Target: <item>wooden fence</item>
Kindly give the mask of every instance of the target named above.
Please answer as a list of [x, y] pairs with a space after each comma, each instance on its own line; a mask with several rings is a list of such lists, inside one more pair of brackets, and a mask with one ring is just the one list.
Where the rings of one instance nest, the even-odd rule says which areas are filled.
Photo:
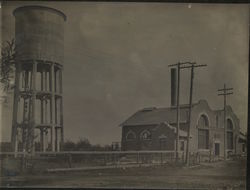
[[[16, 170], [23, 170], [27, 168], [33, 171], [44, 171], [49, 169], [72, 168], [84, 168], [90, 169], [90, 167], [97, 168], [111, 168], [116, 166], [129, 167], [135, 166], [152, 165], [177, 164], [181, 165], [185, 163], [185, 152], [178, 152], [179, 157], [177, 161], [175, 154], [177, 153], [174, 151], [66, 151], [63, 152], [35, 152], [35, 155], [31, 156], [32, 155], [26, 153], [20, 152], [15, 153], [11, 152], [0, 152], [0, 161], [4, 163], [1, 164], [2, 167], [13, 165], [17, 165], [18, 169]], [[194, 165], [204, 161], [211, 161], [211, 156], [208, 154], [194, 153], [190, 153], [190, 164]], [[2, 168], [3, 172], [6, 168]]]

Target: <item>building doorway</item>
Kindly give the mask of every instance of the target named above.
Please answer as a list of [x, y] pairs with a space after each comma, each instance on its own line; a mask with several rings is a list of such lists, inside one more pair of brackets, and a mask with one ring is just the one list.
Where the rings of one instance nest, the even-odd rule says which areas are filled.
[[215, 143], [215, 156], [219, 156], [220, 154], [220, 144], [219, 143]]
[[166, 138], [162, 138], [158, 139], [160, 140], [160, 150], [167, 150], [167, 142]]

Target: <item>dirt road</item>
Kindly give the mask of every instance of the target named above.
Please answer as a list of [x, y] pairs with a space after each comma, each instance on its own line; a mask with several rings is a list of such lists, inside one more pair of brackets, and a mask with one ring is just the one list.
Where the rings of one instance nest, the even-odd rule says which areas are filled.
[[129, 188], [133, 187], [138, 188], [192, 188], [219, 189], [245, 189], [246, 163], [247, 162], [238, 160], [238, 161], [224, 161], [213, 163], [203, 163], [202, 165], [190, 168], [169, 166], [162, 166], [134, 168], [123, 168], [109, 169], [85, 171], [68, 172], [48, 173], [25, 176], [6, 178], [7, 177], [1, 179], [3, 186], [10, 186], [43, 187], [98, 187]]

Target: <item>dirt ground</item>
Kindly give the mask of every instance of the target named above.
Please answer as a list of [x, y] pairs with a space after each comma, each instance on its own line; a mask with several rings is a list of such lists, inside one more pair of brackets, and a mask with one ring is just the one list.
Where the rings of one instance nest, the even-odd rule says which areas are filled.
[[246, 161], [242, 160], [235, 161], [223, 161], [212, 163], [204, 163], [198, 166], [188, 168], [184, 167], [166, 166], [155, 166], [135, 168], [122, 168], [99, 170], [86, 171], [68, 172], [48, 173], [11, 177], [4, 177], [0, 178], [2, 183], [1, 186], [15, 187], [13, 186], [24, 187], [82, 187], [86, 188], [91, 187], [118, 188], [165, 188], [163, 189], [183, 188], [226, 189], [246, 189], [245, 180], [246, 182]]

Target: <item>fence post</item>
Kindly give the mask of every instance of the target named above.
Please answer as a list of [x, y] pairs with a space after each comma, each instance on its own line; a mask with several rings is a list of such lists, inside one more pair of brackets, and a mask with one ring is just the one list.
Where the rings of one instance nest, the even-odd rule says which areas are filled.
[[68, 156], [68, 162], [70, 169], [72, 166], [72, 157], [70, 153]]
[[26, 168], [26, 158], [25, 151], [22, 155], [21, 160], [21, 168], [22, 172], [24, 172]]
[[184, 150], [182, 153], [182, 162], [184, 165]]
[[196, 159], [196, 164], [198, 164], [198, 151], [196, 154], [196, 158], [195, 161]]
[[211, 151], [210, 149], [209, 156], [209, 162], [211, 162], [211, 158], [212, 154], [211, 156]]
[[104, 152], [104, 160], [103, 158], [104, 162], [104, 165], [106, 165], [106, 159], [107, 161], [106, 156], [106, 154]]
[[191, 152], [187, 153], [189, 154], [189, 163], [191, 164], [192, 163], [191, 160], [192, 160], [191, 157]]
[[160, 155], [161, 153], [161, 166], [163, 163], [163, 156], [161, 151]]
[[114, 158], [115, 164], [116, 166], [118, 164], [117, 159], [117, 154], [114, 154]]
[[139, 152], [137, 152], [137, 165], [139, 162]]

